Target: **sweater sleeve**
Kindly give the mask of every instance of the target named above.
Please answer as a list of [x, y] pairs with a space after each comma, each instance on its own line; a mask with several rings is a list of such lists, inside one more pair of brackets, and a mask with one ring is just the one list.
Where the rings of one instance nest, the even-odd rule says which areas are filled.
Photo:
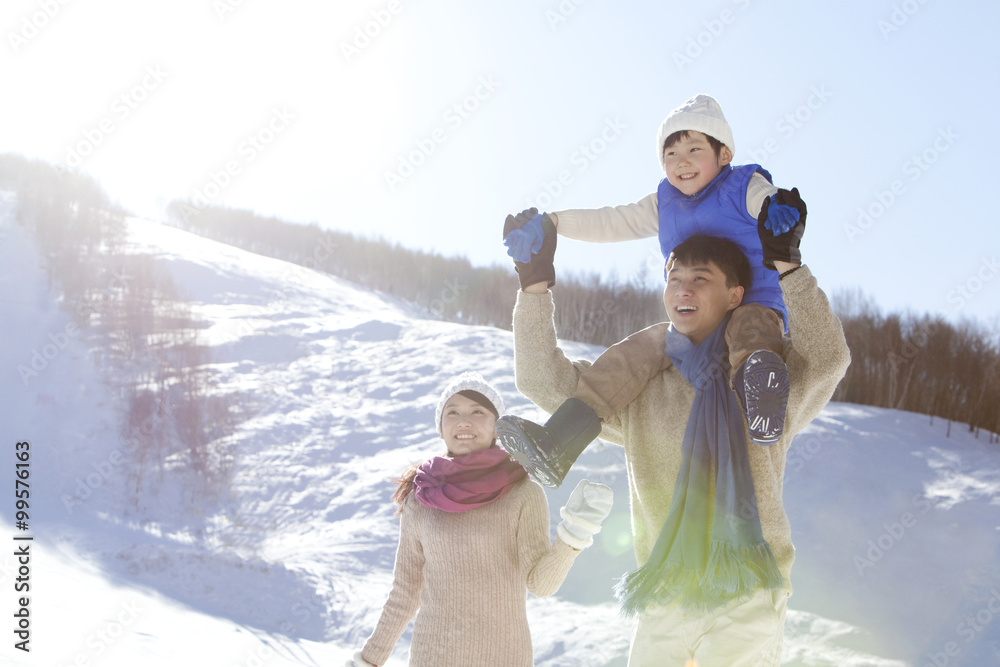
[[518, 523], [518, 535], [519, 557], [527, 569], [527, 589], [539, 598], [554, 594], [562, 584], [571, 566], [580, 552], [574, 549], [557, 537], [554, 542], [549, 542], [549, 517], [547, 501], [543, 490], [537, 483], [528, 481], [525, 497]]
[[[803, 266], [780, 282], [788, 310], [790, 343], [786, 342], [785, 358], [791, 379], [788, 403], [788, 420], [784, 431], [793, 435], [799, 432], [826, 406], [850, 364], [850, 354], [840, 321], [833, 312], [826, 296], [818, 286], [815, 278], [807, 267]], [[783, 444], [786, 449], [790, 445], [791, 437]]]
[[[570, 361], [558, 346], [554, 318], [554, 303], [552, 293], [534, 294], [519, 291], [513, 317], [515, 383], [518, 390], [542, 409], [551, 414], [567, 399], [575, 395], [580, 374], [592, 364], [586, 360]], [[621, 414], [615, 414], [604, 421], [601, 438], [621, 444]]]
[[[420, 538], [417, 518], [412, 508], [404, 506], [401, 514], [399, 543], [395, 560], [393, 585], [374, 631], [362, 649], [362, 658], [375, 665], [384, 665], [389, 658], [395, 645], [418, 610], [423, 583], [424, 556]], [[411, 495], [406, 504], [414, 502]]]
[[746, 204], [749, 215], [756, 219], [759, 215], [765, 199], [770, 197], [777, 192], [777, 188], [772, 184], [761, 174], [758, 172], [753, 174], [748, 184], [746, 195]]
[[658, 236], [659, 224], [657, 196], [654, 192], [635, 203], [624, 205], [594, 209], [573, 209], [556, 212], [558, 221], [557, 228], [558, 234], [571, 239], [589, 242], [604, 243], [640, 239]]

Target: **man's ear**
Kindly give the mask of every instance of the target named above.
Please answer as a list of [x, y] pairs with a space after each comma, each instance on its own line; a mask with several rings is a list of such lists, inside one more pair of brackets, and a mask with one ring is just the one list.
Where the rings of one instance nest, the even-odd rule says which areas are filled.
[[731, 289], [730, 287], [728, 311], [730, 311], [741, 305], [745, 291], [744, 287], [739, 285]]
[[720, 151], [719, 157], [720, 165], [723, 166], [729, 165], [733, 159], [733, 154], [727, 145], [723, 145]]

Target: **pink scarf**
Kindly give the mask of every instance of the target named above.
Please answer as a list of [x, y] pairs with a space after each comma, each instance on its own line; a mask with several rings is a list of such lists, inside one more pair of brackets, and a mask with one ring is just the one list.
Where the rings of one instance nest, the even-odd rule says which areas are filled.
[[463, 512], [486, 505], [504, 496], [518, 482], [527, 475], [521, 465], [511, 460], [504, 450], [495, 446], [454, 458], [435, 457], [419, 466], [414, 482], [417, 500], [424, 506], [448, 512]]

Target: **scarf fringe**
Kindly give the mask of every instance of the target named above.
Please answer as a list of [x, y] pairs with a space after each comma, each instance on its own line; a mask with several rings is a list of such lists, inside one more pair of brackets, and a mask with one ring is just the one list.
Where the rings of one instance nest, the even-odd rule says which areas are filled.
[[632, 617], [644, 611], [648, 606], [678, 604], [684, 609], [696, 611], [710, 611], [733, 601], [748, 599], [755, 591], [781, 589], [785, 584], [770, 546], [765, 542], [748, 547], [738, 547], [713, 540], [709, 548], [708, 565], [704, 574], [673, 563], [663, 563], [657, 567], [644, 566], [625, 575], [616, 586], [615, 594], [620, 603], [623, 616]]

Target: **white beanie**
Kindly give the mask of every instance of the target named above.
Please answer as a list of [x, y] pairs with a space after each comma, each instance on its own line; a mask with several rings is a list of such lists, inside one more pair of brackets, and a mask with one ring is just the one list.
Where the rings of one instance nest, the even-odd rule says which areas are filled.
[[731, 128], [725, 119], [720, 105], [713, 97], [699, 93], [669, 113], [660, 126], [657, 136], [657, 152], [660, 166], [665, 169], [664, 154], [664, 143], [671, 134], [680, 131], [697, 131], [715, 138], [727, 147], [735, 155], [735, 146]]
[[462, 391], [471, 390], [481, 394], [491, 402], [498, 415], [504, 415], [505, 407], [503, 401], [496, 390], [478, 373], [471, 371], [467, 371], [452, 379], [442, 392], [436, 407], [435, 422], [437, 430], [441, 434], [441, 423], [444, 406], [451, 397]]

